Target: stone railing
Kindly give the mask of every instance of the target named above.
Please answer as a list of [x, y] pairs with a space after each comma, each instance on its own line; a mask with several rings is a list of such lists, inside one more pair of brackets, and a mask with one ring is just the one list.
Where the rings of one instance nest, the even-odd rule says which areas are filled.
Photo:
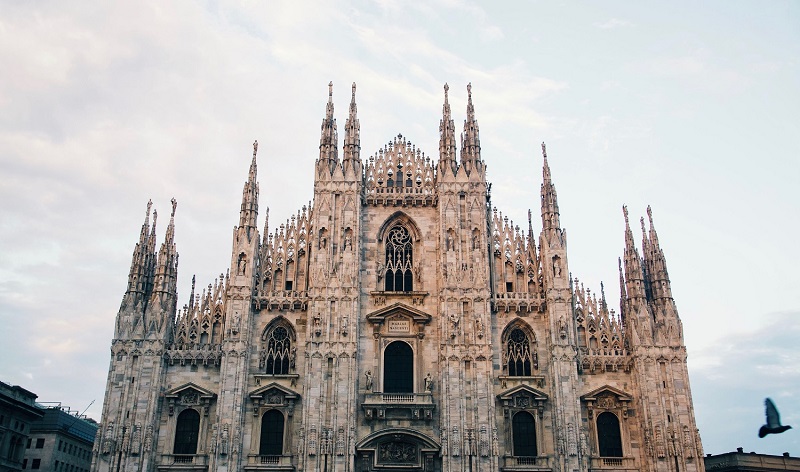
[[208, 462], [208, 456], [204, 454], [162, 454], [160, 462], [157, 466], [157, 469], [161, 471], [172, 470], [182, 470], [186, 471], [193, 470], [207, 470]]
[[247, 464], [244, 468], [247, 470], [294, 470], [294, 466], [292, 464], [292, 456], [288, 455], [247, 455]]
[[626, 471], [631, 472], [640, 470], [635, 465], [635, 459], [632, 457], [592, 457], [591, 460], [590, 470], [600, 470], [607, 471], [611, 470], [618, 471]]
[[432, 394], [430, 392], [422, 393], [378, 393], [367, 393], [363, 402], [362, 407], [368, 420], [377, 419], [381, 420], [386, 419], [395, 419], [428, 420], [432, 419], [432, 413], [435, 407]]
[[551, 471], [550, 458], [547, 456], [507, 456], [503, 458], [502, 464], [503, 462], [502, 470], [513, 471], [537, 471], [544, 472]]

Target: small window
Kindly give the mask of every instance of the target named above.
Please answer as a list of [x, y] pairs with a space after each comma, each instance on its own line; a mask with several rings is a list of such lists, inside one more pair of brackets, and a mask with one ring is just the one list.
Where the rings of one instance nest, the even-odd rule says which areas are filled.
[[45, 441], [45, 439], [43, 438], [37, 438], [35, 448], [39, 449], [43, 448]]
[[279, 411], [272, 409], [265, 413], [262, 417], [261, 432], [259, 454], [263, 456], [274, 456], [283, 455], [284, 415]]
[[513, 292], [513, 283], [511, 282], [506, 282], [506, 292]]
[[22, 469], [26, 469], [27, 467], [27, 465], [28, 459], [23, 459], [22, 465]]
[[199, 413], [193, 409], [186, 409], [178, 415], [175, 437], [173, 454], [182, 454], [191, 455], [196, 454], [200, 419]]
[[29, 449], [31, 448], [32, 440], [31, 438], [28, 438], [26, 448]]
[[40, 469], [41, 461], [42, 460], [37, 458], [32, 460], [31, 469]]
[[623, 457], [621, 437], [619, 421], [615, 414], [608, 412], [604, 412], [597, 416], [597, 428], [599, 452], [601, 457]]
[[413, 352], [408, 343], [401, 341], [395, 341], [388, 345], [384, 352], [384, 380], [383, 391], [389, 393], [413, 393]]
[[537, 456], [536, 433], [534, 416], [525, 411], [520, 411], [514, 415], [512, 425], [514, 456], [523, 457], [530, 457]]
[[287, 280], [285, 283], [285, 289], [286, 291], [290, 291], [292, 290], [293, 282]]

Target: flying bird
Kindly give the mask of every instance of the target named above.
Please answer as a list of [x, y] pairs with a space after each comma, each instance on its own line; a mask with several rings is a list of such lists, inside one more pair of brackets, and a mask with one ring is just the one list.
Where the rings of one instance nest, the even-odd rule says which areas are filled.
[[766, 414], [766, 424], [760, 427], [758, 435], [760, 439], [769, 434], [778, 434], [792, 428], [790, 425], [781, 425], [779, 414], [774, 404], [770, 398], [765, 398]]

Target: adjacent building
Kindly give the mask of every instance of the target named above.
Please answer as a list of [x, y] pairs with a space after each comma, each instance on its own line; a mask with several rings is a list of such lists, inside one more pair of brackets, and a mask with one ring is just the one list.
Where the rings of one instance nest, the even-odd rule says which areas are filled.
[[31, 424], [30, 433], [23, 461], [23, 469], [34, 470], [38, 469], [56, 472], [89, 472], [91, 464], [91, 453], [96, 432], [98, 427], [96, 422], [58, 404], [53, 405], [42, 405], [43, 416]]
[[517, 225], [493, 205], [485, 167], [499, 157], [482, 155], [477, 116], [470, 85], [463, 128], [458, 139], [445, 85], [437, 145], [432, 156], [402, 134], [363, 157], [354, 84], [340, 142], [331, 86], [322, 123], [310, 202], [272, 231], [267, 211], [260, 223], [256, 142], [231, 243], [230, 263], [216, 281], [193, 282], [190, 295], [178, 302], [175, 199], [162, 244], [156, 244], [156, 214], [150, 203], [134, 250], [125, 293], [116, 318], [103, 415], [92, 458], [92, 471], [243, 471], [585, 471], [589, 470], [703, 472], [703, 452], [693, 409], [682, 326], [672, 295], [666, 259], [648, 206], [637, 246], [626, 207], [619, 225], [625, 249], [619, 260], [619, 313], [611, 309], [604, 290], [590, 290], [571, 276], [566, 228], [562, 228], [556, 188], [543, 143], [541, 193], [525, 223]]
[[26, 443], [28, 443], [31, 423], [43, 416], [43, 412], [36, 406], [35, 402], [37, 395], [19, 386], [13, 386], [0, 381], [0, 472], [22, 471]]
[[708, 454], [704, 459], [705, 467], [707, 471], [722, 472], [771, 472], [800, 471], [800, 458], [796, 457], [791, 457], [787, 451], [781, 456], [758, 454], [754, 452], [745, 453], [740, 446], [735, 452], [714, 455]]

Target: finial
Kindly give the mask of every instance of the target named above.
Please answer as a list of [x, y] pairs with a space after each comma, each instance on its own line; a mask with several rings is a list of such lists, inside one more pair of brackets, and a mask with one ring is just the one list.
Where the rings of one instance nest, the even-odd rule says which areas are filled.
[[147, 207], [146, 216], [149, 217], [151, 211], [152, 205], [152, 201], [153, 200], [149, 199], [147, 205]]
[[545, 142], [542, 142], [541, 146], [542, 150], [543, 157], [546, 159], [547, 157], [546, 150], [546, 146]]
[[256, 139], [253, 144], [253, 156], [255, 157], [257, 152], [258, 146], [258, 142]]
[[173, 197], [171, 200], [172, 205], [172, 209], [171, 218], [174, 218], [175, 213], [177, 205], [177, 200]]
[[644, 217], [640, 217], [640, 223], [643, 235], [646, 235], [646, 231], [645, 226]]
[[333, 83], [331, 80], [328, 85], [329, 87], [329, 97], [332, 97], [332, 93]]
[[627, 227], [629, 226], [629, 222], [627, 206], [625, 205], [623, 205], [623, 212], [625, 220], [626, 226]]
[[650, 227], [653, 228], [653, 222], [652, 213], [650, 205], [648, 205], [647, 208], [647, 213], [649, 221]]
[[472, 88], [471, 83], [472, 82], [468, 83], [467, 88], [468, 93], [468, 97], [471, 98], [471, 94]]
[[355, 99], [356, 85], [355, 81], [354, 83], [353, 81], [352, 88], [352, 98]]

